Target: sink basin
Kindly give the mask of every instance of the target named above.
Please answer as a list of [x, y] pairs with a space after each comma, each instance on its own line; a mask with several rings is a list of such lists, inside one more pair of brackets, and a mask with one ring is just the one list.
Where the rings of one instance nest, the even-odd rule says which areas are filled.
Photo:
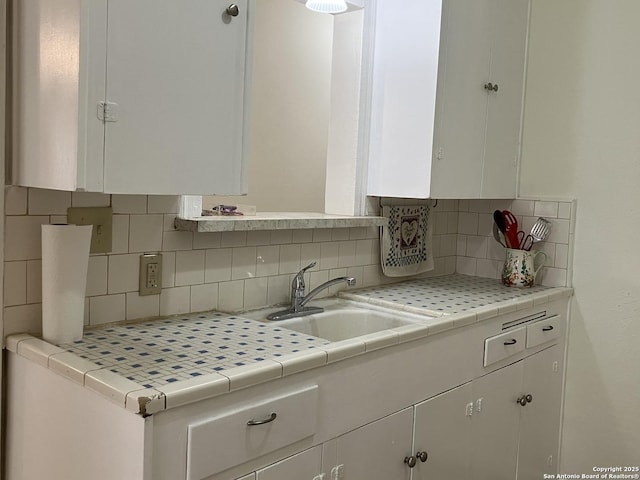
[[278, 324], [287, 329], [333, 341], [339, 341], [401, 326], [416, 322], [392, 316], [388, 313], [358, 308], [346, 308], [338, 310], [329, 311], [302, 317], [282, 321]]
[[[339, 341], [411, 324], [422, 323], [427, 323], [432, 317], [412, 314], [356, 302], [334, 299], [314, 302], [315, 306], [323, 307], [325, 311], [320, 313], [279, 321], [268, 322], [274, 325], [308, 335], [325, 339], [331, 341]], [[267, 315], [262, 311], [263, 318]]]

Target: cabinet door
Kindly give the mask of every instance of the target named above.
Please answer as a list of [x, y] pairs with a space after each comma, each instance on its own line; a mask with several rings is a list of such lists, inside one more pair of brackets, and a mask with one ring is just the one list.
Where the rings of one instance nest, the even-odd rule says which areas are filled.
[[404, 462], [404, 458], [411, 455], [413, 419], [413, 408], [408, 408], [399, 412], [367, 425], [342, 436], [336, 440], [337, 453], [335, 457], [337, 461], [335, 465], [323, 465], [324, 471], [328, 474], [336, 467], [342, 470], [343, 477], [337, 477], [352, 480], [409, 480], [411, 476], [411, 470]]
[[552, 474], [557, 472], [557, 459], [559, 447], [559, 428], [561, 412], [561, 398], [563, 374], [563, 359], [561, 346], [556, 345], [524, 360], [524, 384], [523, 393], [528, 393], [532, 395], [532, 402], [521, 409], [521, 429], [518, 462], [518, 480], [537, 480], [544, 474]]
[[472, 439], [473, 444], [471, 449], [473, 480], [513, 480], [516, 475], [516, 467], [518, 447], [519, 420], [522, 407], [515, 401], [522, 390], [523, 362], [521, 361], [473, 381], [474, 412], [473, 416]]
[[476, 198], [480, 195], [488, 95], [483, 85], [489, 81], [491, 12], [489, 7], [491, 0], [444, 0], [443, 7], [436, 115], [436, 127], [433, 156], [432, 198]]
[[256, 477], [254, 472], [250, 474], [237, 479], [235, 480], [255, 480]]
[[322, 446], [319, 445], [276, 463], [256, 472], [256, 480], [281, 480], [285, 479], [306, 480], [312, 480], [322, 473]]
[[412, 480], [427, 480], [431, 479], [446, 480], [457, 480], [470, 478], [470, 466], [468, 453], [472, 448], [471, 442], [472, 416], [468, 414], [467, 407], [471, 401], [472, 393], [471, 383], [468, 383], [416, 405], [415, 410], [414, 444], [413, 453], [426, 452], [428, 456], [426, 462], [418, 461], [417, 466], [413, 470]]
[[492, 20], [490, 81], [499, 87], [497, 92], [490, 91], [488, 95], [487, 128], [484, 155], [484, 169], [482, 179], [482, 196], [486, 198], [513, 198], [516, 193], [516, 177], [520, 146], [521, 121], [529, 11], [529, 0], [492, 0], [491, 5]]
[[190, 0], [187, 4], [179, 0], [108, 0], [108, 26], [106, 100], [118, 105], [113, 111], [118, 121], [105, 122], [105, 143], [104, 190], [110, 193], [191, 194], [218, 193], [241, 193], [244, 187], [242, 166], [245, 99], [245, 61], [251, 0], [233, 0], [240, 10], [234, 18], [225, 12], [230, 3], [226, 0]]

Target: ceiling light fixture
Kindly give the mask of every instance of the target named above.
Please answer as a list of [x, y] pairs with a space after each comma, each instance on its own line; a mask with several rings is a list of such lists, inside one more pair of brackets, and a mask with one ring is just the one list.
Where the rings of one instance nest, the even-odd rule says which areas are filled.
[[347, 5], [345, 0], [306, 0], [306, 7], [314, 12], [334, 14], [337, 13], [341, 13], [347, 10]]

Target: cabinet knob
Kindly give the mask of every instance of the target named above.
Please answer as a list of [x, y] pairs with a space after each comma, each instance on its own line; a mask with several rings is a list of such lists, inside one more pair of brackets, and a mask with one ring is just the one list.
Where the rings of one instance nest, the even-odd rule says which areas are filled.
[[497, 92], [499, 87], [498, 88], [498, 84], [492, 84], [491, 82], [484, 84], [484, 88], [485, 90]]
[[527, 403], [531, 403], [533, 400], [533, 396], [531, 394], [527, 394], [525, 397], [525, 399]]
[[404, 463], [408, 465], [410, 469], [411, 468], [414, 468], [417, 462], [417, 461], [416, 457], [412, 456], [409, 456], [404, 458]]
[[526, 406], [527, 404], [527, 400], [525, 395], [523, 395], [517, 399], [516, 402], [522, 406]]
[[236, 4], [232, 4], [227, 7], [226, 12], [229, 16], [235, 17], [239, 15], [239, 8]]
[[428, 453], [425, 451], [418, 451], [416, 454], [417, 459], [418, 459], [423, 463], [427, 461], [428, 457]]

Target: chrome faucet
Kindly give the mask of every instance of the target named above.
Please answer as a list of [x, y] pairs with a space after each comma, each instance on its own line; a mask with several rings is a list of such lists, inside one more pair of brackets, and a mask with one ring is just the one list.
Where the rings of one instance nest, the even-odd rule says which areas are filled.
[[320, 285], [305, 295], [305, 291], [306, 287], [304, 279], [304, 275], [306, 271], [316, 266], [317, 262], [315, 261], [305, 267], [296, 274], [292, 282], [291, 289], [291, 305], [289, 309], [272, 313], [266, 317], [270, 320], [283, 320], [322, 312], [324, 309], [320, 307], [310, 306], [305, 305], [322, 291], [334, 285], [345, 281], [349, 287], [356, 284], [356, 278], [344, 276], [332, 279]]

